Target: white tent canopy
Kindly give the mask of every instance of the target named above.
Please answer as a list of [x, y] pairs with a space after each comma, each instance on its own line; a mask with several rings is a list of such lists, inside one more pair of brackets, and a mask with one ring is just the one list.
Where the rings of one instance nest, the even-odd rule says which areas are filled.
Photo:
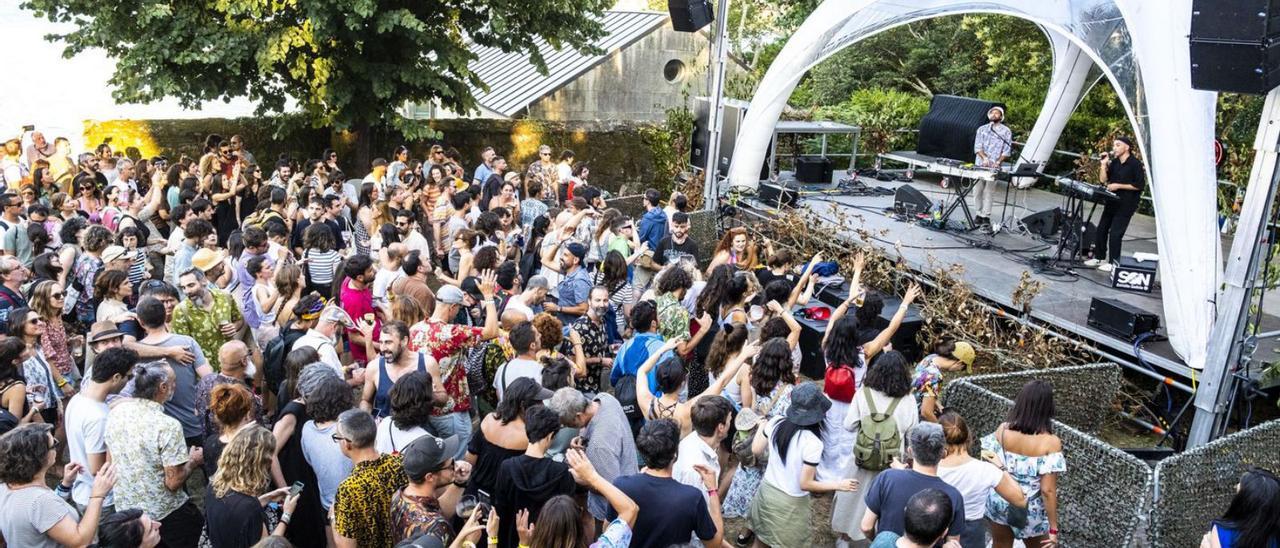
[[948, 15], [971, 13], [994, 13], [1022, 18], [1038, 24], [1051, 39], [1055, 61], [1049, 93], [1023, 153], [1032, 162], [1047, 159], [1080, 97], [1089, 68], [1096, 65], [1115, 89], [1132, 123], [1146, 166], [1156, 213], [1165, 324], [1175, 351], [1192, 367], [1203, 367], [1215, 312], [1213, 303], [1222, 267], [1216, 220], [1217, 214], [1213, 149], [1215, 94], [1191, 89], [1188, 35], [1190, 30], [1191, 0], [912, 0], [827, 0], [814, 11], [784, 47], [757, 88], [738, 135], [727, 183], [735, 187], [755, 188], [773, 128], [793, 90], [807, 71], [838, 51], [876, 33], [914, 21]]

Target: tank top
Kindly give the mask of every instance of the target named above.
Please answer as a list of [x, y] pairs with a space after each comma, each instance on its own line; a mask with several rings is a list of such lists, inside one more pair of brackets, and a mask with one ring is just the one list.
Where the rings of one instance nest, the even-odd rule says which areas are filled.
[[260, 320], [260, 326], [269, 326], [274, 324], [276, 320], [276, 312], [274, 308], [270, 311], [263, 309], [255, 291], [254, 292], [252, 287], [249, 289], [251, 297], [250, 299]]
[[[390, 417], [391, 413], [391, 405], [389, 397], [389, 393], [395, 382], [389, 376], [384, 357], [379, 356], [378, 360], [379, 370], [379, 380], [376, 391], [373, 408], [375, 418], [386, 417]], [[425, 355], [418, 352], [418, 357], [417, 372], [426, 372], [425, 363]]]

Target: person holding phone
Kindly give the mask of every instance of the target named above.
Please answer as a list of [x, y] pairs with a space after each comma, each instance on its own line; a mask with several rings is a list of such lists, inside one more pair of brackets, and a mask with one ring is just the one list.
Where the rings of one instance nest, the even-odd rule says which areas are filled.
[[[271, 432], [259, 426], [254, 425], [240, 431], [225, 448], [219, 462], [218, 470], [211, 479], [205, 502], [206, 526], [209, 541], [213, 548], [251, 546], [267, 535], [284, 536], [300, 497], [300, 491], [289, 487], [262, 492], [263, 487], [270, 484], [271, 461], [275, 451], [275, 439]], [[271, 503], [281, 503], [282, 510], [277, 524], [268, 534], [266, 509]]]

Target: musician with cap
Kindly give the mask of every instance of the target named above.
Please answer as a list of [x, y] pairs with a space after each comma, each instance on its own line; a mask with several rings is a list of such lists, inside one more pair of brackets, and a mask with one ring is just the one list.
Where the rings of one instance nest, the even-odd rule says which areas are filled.
[[1141, 162], [1133, 156], [1133, 139], [1120, 135], [1113, 140], [1111, 153], [1102, 155], [1099, 178], [1106, 184], [1106, 189], [1117, 195], [1118, 199], [1107, 202], [1097, 226], [1092, 259], [1086, 261], [1085, 266], [1095, 267], [1102, 272], [1112, 272], [1115, 262], [1120, 259], [1123, 238], [1133, 215], [1137, 211], [1141, 195], [1145, 187], [1145, 171]]
[[[988, 110], [987, 116], [990, 123], [980, 126], [976, 133], [974, 145], [975, 164], [980, 167], [999, 169], [1002, 164], [1011, 155], [1012, 141], [1012, 132], [1004, 123], [1004, 108], [995, 104]], [[976, 224], [981, 227], [990, 227], [996, 180], [975, 180], [973, 191], [977, 212]]]

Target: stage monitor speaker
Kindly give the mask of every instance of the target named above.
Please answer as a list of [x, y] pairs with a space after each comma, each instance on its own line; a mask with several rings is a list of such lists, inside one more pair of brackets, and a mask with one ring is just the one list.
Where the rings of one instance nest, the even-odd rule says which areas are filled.
[[833, 163], [829, 158], [822, 156], [802, 156], [795, 159], [795, 169], [796, 177], [800, 182], [812, 184], [819, 183], [832, 183], [833, 167]]
[[1058, 232], [1062, 214], [1060, 208], [1053, 208], [1028, 215], [1022, 219], [1022, 223], [1030, 232], [1044, 238], [1048, 238]]
[[795, 208], [799, 200], [799, 194], [797, 189], [795, 180], [780, 180], [776, 182], [766, 180], [761, 182], [757, 191], [757, 197], [763, 204], [769, 207], [786, 208]]
[[974, 143], [977, 129], [988, 122], [987, 113], [994, 106], [1006, 107], [1003, 103], [971, 98], [946, 95], [935, 95], [931, 101], [929, 111], [920, 121], [917, 146], [917, 152], [923, 155], [951, 159], [963, 162], [971, 162], [975, 160]]
[[1093, 297], [1087, 319], [1089, 326], [1124, 340], [1131, 342], [1141, 335], [1157, 330], [1160, 325], [1160, 320], [1158, 315], [1150, 313], [1118, 300]]
[[1248, 41], [1259, 42], [1280, 35], [1280, 0], [1193, 0], [1190, 39], [1195, 40], [1211, 40], [1244, 42]]
[[894, 211], [900, 214], [911, 215], [928, 212], [933, 206], [933, 202], [920, 191], [908, 184], [904, 184], [896, 189], [894, 200]]
[[[721, 175], [726, 175], [733, 157], [737, 135], [750, 103], [741, 100], [726, 99], [724, 109], [724, 117], [720, 139], [718, 168]], [[709, 151], [709, 124], [711, 104], [707, 97], [696, 97], [693, 104], [694, 128], [691, 136], [689, 165], [698, 169], [704, 169]], [[766, 180], [770, 178], [767, 159], [761, 166], [760, 180]]]
[[713, 8], [708, 0], [668, 0], [668, 7], [674, 31], [683, 32], [695, 32], [710, 24], [714, 19]]

